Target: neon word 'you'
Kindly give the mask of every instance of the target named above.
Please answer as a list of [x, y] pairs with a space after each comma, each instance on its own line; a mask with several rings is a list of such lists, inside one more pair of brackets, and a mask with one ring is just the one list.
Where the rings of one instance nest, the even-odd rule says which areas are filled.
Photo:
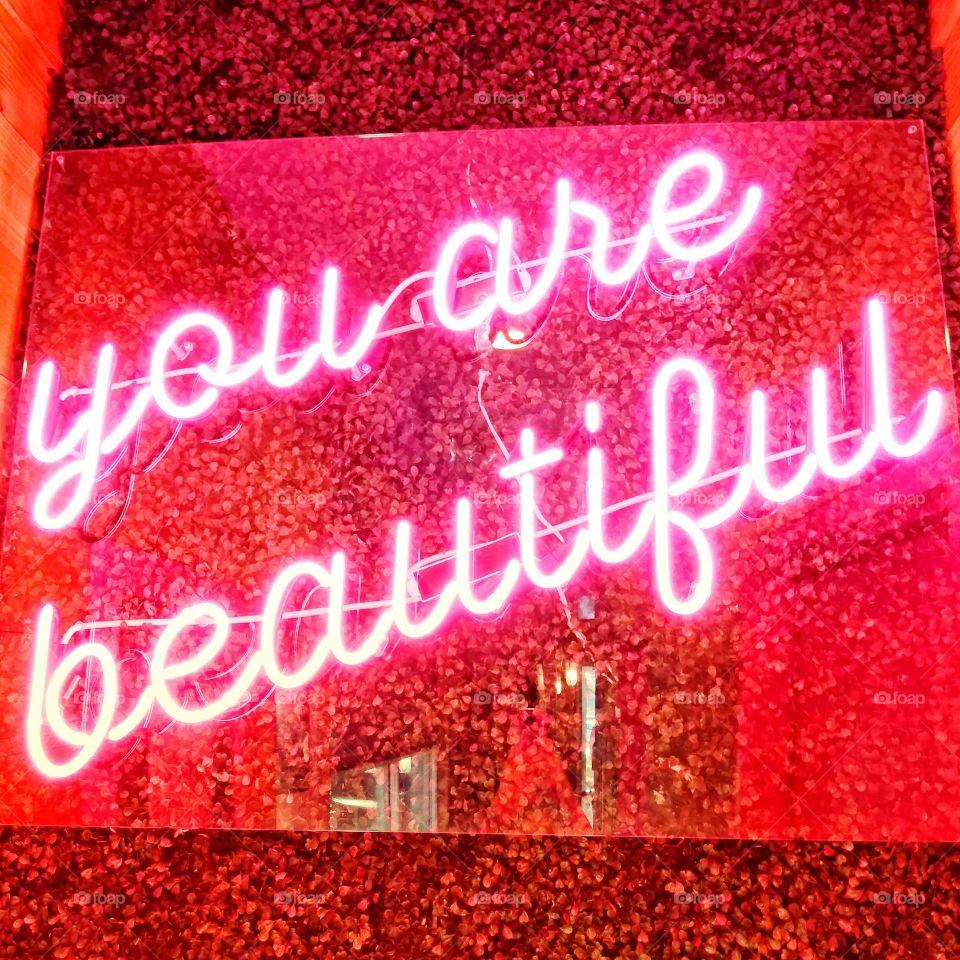
[[[107, 742], [123, 740], [141, 726], [156, 706], [177, 723], [199, 724], [225, 715], [247, 701], [253, 684], [264, 681], [283, 691], [309, 684], [331, 661], [357, 666], [378, 655], [392, 635], [418, 641], [438, 631], [458, 611], [477, 616], [497, 614], [522, 586], [551, 590], [569, 583], [591, 557], [603, 565], [629, 562], [645, 547], [653, 557], [655, 591], [668, 610], [683, 617], [700, 611], [711, 595], [716, 576], [711, 531], [730, 521], [751, 496], [782, 504], [802, 495], [818, 477], [842, 482], [865, 470], [879, 456], [903, 460], [921, 453], [934, 439], [943, 416], [944, 397], [937, 389], [928, 390], [908, 429], [892, 408], [887, 324], [879, 299], [868, 302], [865, 351], [866, 417], [863, 429], [840, 436], [846, 442], [858, 436], [859, 446], [839, 457], [837, 437], [831, 435], [826, 371], [814, 369], [808, 377], [808, 442], [790, 479], [771, 478], [768, 429], [768, 397], [762, 389], [752, 392], [746, 419], [748, 442], [744, 463], [726, 474], [735, 481], [725, 500], [699, 516], [688, 511], [686, 494], [710, 482], [716, 430], [716, 393], [710, 372], [698, 359], [672, 358], [657, 371], [653, 384], [650, 414], [651, 490], [631, 501], [641, 503], [630, 530], [614, 539], [605, 519], [613, 509], [604, 496], [607, 468], [601, 447], [594, 441], [587, 454], [584, 516], [564, 525], [572, 531], [561, 558], [545, 562], [537, 544], [543, 533], [538, 504], [538, 483], [565, 455], [561, 448], [539, 445], [533, 428], [522, 430], [519, 457], [502, 468], [499, 475], [518, 484], [517, 553], [479, 589], [472, 568], [475, 544], [472, 503], [462, 498], [456, 504], [448, 578], [435, 597], [426, 602], [410, 593], [414, 531], [409, 521], [399, 521], [395, 530], [390, 593], [379, 605], [381, 612], [366, 636], [347, 642], [344, 626], [349, 560], [341, 551], [326, 559], [300, 558], [281, 569], [266, 593], [254, 649], [231, 672], [230, 685], [215, 697], [188, 703], [177, 691], [187, 678], [202, 679], [229, 641], [232, 623], [227, 611], [216, 602], [196, 602], [165, 623], [150, 657], [149, 678], [126, 717], [117, 718], [122, 683], [118, 663], [108, 646], [92, 640], [73, 646], [51, 671], [49, 662], [56, 621], [56, 609], [47, 603], [38, 614], [27, 722], [28, 749], [39, 770], [51, 777], [67, 777], [84, 767]], [[281, 664], [279, 638], [290, 594], [299, 583], [325, 593], [325, 632], [298, 667]], [[73, 673], [96, 666], [102, 692], [93, 724], [76, 727], [64, 717], [63, 695]], [[681, 471], [672, 462], [679, 438], [670, 416], [670, 395], [678, 383], [692, 387], [691, 404], [697, 419], [692, 456]], [[587, 431], [594, 438], [603, 432], [600, 405], [590, 402], [584, 412]], [[188, 655], [183, 652], [184, 633], [200, 625], [210, 631], [205, 641]], [[680, 548], [695, 561], [691, 578], [678, 580], [676, 559]], [[49, 754], [47, 728], [62, 743], [58, 758]]]
[[[284, 293], [276, 288], [267, 295], [261, 350], [244, 360], [237, 360], [233, 335], [224, 320], [207, 311], [191, 311], [175, 319], [158, 337], [149, 362], [149, 375], [141, 381], [116, 382], [117, 351], [112, 344], [103, 344], [96, 359], [88, 406], [54, 439], [50, 427], [61, 402], [59, 369], [53, 361], [43, 361], [36, 375], [27, 431], [27, 451], [40, 463], [60, 466], [42, 481], [33, 504], [34, 519], [42, 529], [57, 530], [73, 525], [93, 497], [95, 485], [149, 412], [159, 413], [178, 423], [198, 420], [211, 412], [221, 394], [259, 377], [275, 390], [287, 390], [305, 381], [318, 367], [333, 371], [355, 370], [369, 354], [382, 332], [386, 312], [409, 280], [400, 284], [382, 304], [373, 304], [356, 333], [345, 343], [338, 319], [339, 270], [331, 266], [324, 274], [315, 342], [295, 354], [281, 353]], [[709, 213], [720, 197], [725, 174], [718, 158], [699, 150], [682, 156], [655, 182], [648, 221], [633, 238], [619, 264], [610, 263], [611, 224], [604, 210], [585, 200], [574, 198], [568, 181], [557, 182], [551, 245], [536, 277], [516, 292], [513, 241], [516, 226], [509, 217], [495, 225], [482, 221], [469, 222], [455, 230], [444, 243], [434, 271], [417, 277], [432, 278], [432, 305], [439, 323], [453, 332], [475, 331], [498, 312], [514, 317], [529, 313], [541, 305], [557, 284], [577, 220], [592, 230], [591, 267], [598, 284], [622, 287], [641, 271], [654, 242], [670, 257], [686, 263], [698, 263], [731, 248], [754, 219], [761, 200], [760, 187], [749, 186], [736, 213], [711, 237], [684, 244], [678, 235], [679, 226]], [[496, 253], [493, 290], [465, 313], [454, 308], [457, 271], [467, 249], [481, 242]], [[185, 334], [210, 337], [216, 346], [215, 358], [190, 369], [203, 386], [198, 394], [185, 397], [170, 389], [175, 375], [169, 364]], [[695, 170], [706, 176], [694, 200], [675, 202], [676, 184]], [[133, 382], [138, 384], [125, 410], [116, 411], [110, 399]]]

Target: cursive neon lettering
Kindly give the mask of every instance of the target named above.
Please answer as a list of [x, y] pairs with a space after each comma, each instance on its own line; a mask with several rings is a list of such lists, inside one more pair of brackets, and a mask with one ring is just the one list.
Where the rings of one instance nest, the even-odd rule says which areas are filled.
[[[656, 594], [667, 609], [681, 618], [695, 614], [708, 604], [718, 572], [708, 532], [730, 521], [751, 495], [785, 504], [798, 497], [817, 475], [842, 482], [871, 466], [881, 453], [900, 458], [914, 457], [928, 448], [940, 429], [945, 402], [939, 389], [926, 391], [909, 437], [891, 402], [892, 377], [883, 304], [874, 299], [867, 304], [865, 359], [870, 379], [870, 428], [830, 437], [826, 399], [829, 385], [824, 371], [811, 371], [808, 401], [809, 449], [800, 449], [801, 466], [792, 479], [778, 486], [767, 478], [766, 463], [795, 453], [768, 454], [766, 395], [753, 393], [746, 419], [750, 437], [746, 459], [739, 467], [710, 476], [716, 430], [716, 392], [708, 369], [698, 360], [682, 356], [666, 362], [654, 376], [650, 413], [652, 487], [632, 501], [641, 505], [633, 527], [619, 546], [610, 546], [604, 518], [611, 512], [603, 497], [604, 461], [596, 438], [588, 451], [585, 488], [586, 516], [562, 525], [574, 534], [562, 543], [567, 555], [546, 572], [535, 548], [545, 532], [536, 502], [536, 485], [565, 458], [559, 447], [538, 447], [533, 429], [522, 430], [518, 455], [499, 474], [519, 485], [518, 530], [520, 557], [508, 559], [493, 587], [478, 597], [471, 561], [475, 548], [472, 509], [467, 500], [457, 502], [452, 575], [425, 611], [416, 593], [410, 559], [414, 529], [407, 520], [397, 523], [390, 594], [368, 636], [348, 650], [341, 630], [348, 556], [335, 552], [328, 567], [312, 559], [295, 560], [283, 567], [267, 592], [260, 620], [260, 642], [229, 687], [216, 698], [196, 707], [177, 696], [176, 683], [206, 670], [225, 649], [231, 620], [219, 603], [195, 603], [164, 624], [152, 654], [149, 685], [128, 717], [116, 723], [119, 666], [105, 644], [86, 642], [71, 650], [47, 676], [56, 611], [48, 603], [40, 609], [35, 628], [35, 648], [27, 717], [27, 745], [33, 761], [44, 774], [55, 779], [73, 775], [93, 759], [106, 741], [122, 740], [144, 721], [154, 702], [174, 721], [191, 725], [219, 717], [243, 702], [260, 676], [287, 690], [312, 682], [332, 657], [342, 664], [358, 666], [379, 655], [391, 633], [419, 641], [440, 630], [458, 610], [481, 617], [501, 610], [524, 583], [548, 591], [569, 582], [591, 555], [603, 563], [622, 563], [635, 557], [649, 540], [654, 563]], [[328, 592], [326, 632], [300, 667], [287, 671], [278, 663], [277, 636], [292, 586], [306, 577]], [[69, 725], [60, 706], [70, 676], [86, 661], [98, 664], [103, 690], [99, 711], [90, 731]], [[697, 414], [689, 462], [681, 466], [673, 463], [675, 439], [671, 405], [684, 401]], [[686, 507], [685, 494], [722, 478], [735, 481], [725, 503], [698, 517]], [[192, 655], [176, 658], [173, 648], [185, 631], [200, 627], [212, 632]], [[583, 414], [590, 437], [597, 438], [603, 424], [599, 404], [590, 403]], [[831, 446], [861, 436], [860, 447], [842, 463], [832, 454]], [[47, 746], [51, 738], [75, 752], [66, 760], [52, 759]], [[681, 543], [693, 572], [679, 579], [678, 547]]]

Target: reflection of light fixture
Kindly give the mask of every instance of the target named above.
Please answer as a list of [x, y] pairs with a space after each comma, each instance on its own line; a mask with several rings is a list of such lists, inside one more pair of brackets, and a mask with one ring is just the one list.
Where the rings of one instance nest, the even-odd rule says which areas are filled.
[[558, 695], [562, 693], [563, 687], [561, 679], [557, 677], [555, 684], [556, 691]]
[[398, 771], [402, 774], [407, 774], [411, 773], [412, 765], [412, 757], [407, 757], [399, 758], [398, 763]]
[[596, 618], [596, 602], [594, 598], [590, 596], [584, 595], [579, 598], [578, 603], [578, 614], [581, 619], [586, 620], [591, 620]]
[[571, 662], [567, 664], [565, 671], [565, 679], [568, 686], [571, 687], [576, 686], [578, 682], [578, 668], [576, 663]]
[[525, 345], [531, 335], [518, 327], [510, 327], [506, 329], [496, 332], [492, 343], [493, 349], [504, 350], [513, 350], [520, 349]]
[[331, 797], [332, 802], [347, 807], [366, 809], [377, 809], [378, 805], [377, 801], [373, 799], [342, 797]]
[[597, 727], [596, 667], [585, 664], [582, 669], [581, 704], [581, 747], [583, 760], [582, 775], [583, 794], [581, 798], [581, 806], [592, 827], [595, 826], [594, 794], [596, 789], [596, 779], [594, 767], [594, 740]]

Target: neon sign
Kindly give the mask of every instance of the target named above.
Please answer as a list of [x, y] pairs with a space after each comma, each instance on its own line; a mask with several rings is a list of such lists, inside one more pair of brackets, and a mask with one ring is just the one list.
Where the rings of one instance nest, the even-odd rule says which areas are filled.
[[[937, 433], [945, 404], [940, 390], [928, 390], [910, 436], [899, 436], [899, 417], [892, 412], [888, 336], [882, 303], [875, 299], [868, 302], [866, 330], [872, 425], [862, 433], [859, 448], [842, 463], [831, 452], [826, 373], [818, 368], [811, 371], [808, 413], [810, 446], [793, 478], [776, 488], [767, 475], [766, 395], [758, 389], [751, 397], [749, 417], [749, 456], [736, 472], [732, 491], [723, 504], [696, 518], [684, 510], [679, 498], [705, 481], [711, 465], [716, 424], [715, 390], [709, 370], [697, 360], [677, 357], [662, 366], [654, 379], [650, 416], [653, 472], [652, 490], [639, 511], [631, 531], [617, 544], [611, 544], [605, 525], [605, 456], [596, 444], [589, 449], [585, 495], [588, 515], [580, 520], [565, 558], [546, 570], [538, 553], [537, 481], [565, 456], [560, 447], [540, 447], [532, 427], [521, 432], [520, 457], [504, 466], [499, 476], [517, 481], [519, 558], [510, 558], [495, 585], [479, 597], [471, 576], [471, 556], [475, 548], [471, 501], [460, 498], [455, 508], [454, 574], [419, 620], [411, 616], [410, 574], [413, 527], [401, 520], [395, 530], [390, 596], [369, 634], [352, 649], [345, 642], [343, 626], [348, 559], [339, 551], [326, 563], [301, 559], [284, 566], [270, 587], [259, 618], [259, 643], [227, 690], [201, 706], [184, 705], [173, 692], [174, 682], [202, 671], [222, 652], [230, 637], [230, 617], [222, 605], [207, 601], [191, 605], [166, 624], [152, 653], [149, 682], [128, 717], [117, 720], [120, 683], [118, 664], [107, 647], [93, 640], [73, 647], [48, 676], [56, 612], [50, 603], [42, 607], [36, 623], [34, 662], [27, 725], [29, 752], [41, 772], [53, 778], [71, 776], [92, 760], [105, 742], [124, 740], [142, 723], [155, 705], [175, 721], [185, 724], [206, 723], [239, 705], [261, 674], [279, 690], [292, 690], [311, 682], [329, 661], [358, 666], [379, 654], [391, 633], [416, 641], [437, 632], [457, 609], [482, 617], [501, 610], [523, 582], [546, 591], [569, 583], [590, 555], [606, 565], [627, 562], [648, 543], [654, 559], [656, 592], [666, 609], [685, 617], [702, 609], [714, 588], [715, 562], [708, 532], [730, 521], [753, 492], [782, 504], [799, 496], [817, 476], [844, 481], [867, 468], [881, 454], [903, 460], [926, 449]], [[279, 628], [290, 591], [298, 581], [310, 581], [327, 594], [327, 631], [301, 666], [292, 672], [281, 666], [277, 653]], [[672, 433], [668, 411], [670, 390], [680, 381], [692, 382], [698, 418], [695, 446], [690, 464], [678, 476], [670, 464]], [[60, 704], [68, 678], [83, 662], [97, 663], [102, 681], [102, 696], [96, 721], [88, 731], [68, 725]], [[674, 575], [674, 540], [681, 536], [696, 556], [697, 571], [692, 583], [677, 585]], [[198, 651], [180, 659], [172, 652], [185, 629], [209, 624], [214, 630]], [[44, 723], [64, 744], [78, 749], [68, 761], [52, 760], [42, 739]], [[585, 410], [586, 427], [593, 437], [602, 432], [601, 409], [592, 402]]]
[[[421, 640], [438, 632], [459, 612], [478, 617], [497, 615], [522, 589], [563, 589], [587, 563], [624, 564], [646, 551], [652, 562], [654, 591], [665, 608], [678, 617], [690, 617], [706, 607], [717, 576], [712, 532], [731, 522], [752, 496], [783, 505], [801, 496], [818, 478], [842, 482], [864, 471], [882, 457], [907, 460], [928, 448], [939, 430], [946, 400], [938, 390], [929, 389], [908, 424], [893, 407], [889, 335], [882, 302], [868, 301], [864, 327], [864, 382], [868, 400], [863, 429], [832, 436], [827, 372], [810, 371], [807, 398], [808, 441], [799, 451], [777, 451], [769, 438], [767, 393], [754, 390], [746, 410], [747, 448], [742, 464], [713, 474], [718, 398], [710, 369], [694, 356], [672, 357], [655, 372], [648, 415], [651, 471], [649, 489], [620, 504], [608, 504], [603, 410], [593, 401], [581, 411], [590, 444], [583, 467], [585, 515], [564, 521], [563, 557], [546, 560], [538, 545], [554, 528], [541, 519], [538, 491], [556, 465], [570, 457], [561, 447], [541, 443], [533, 426], [521, 431], [518, 453], [498, 473], [517, 487], [516, 552], [480, 583], [474, 575], [474, 558], [487, 544], [476, 542], [472, 501], [457, 500], [447, 554], [448, 575], [429, 599], [416, 593], [416, 574], [425, 561], [413, 561], [416, 531], [407, 519], [396, 523], [386, 597], [369, 605], [380, 611], [364, 637], [348, 642], [344, 625], [350, 558], [344, 553], [292, 560], [276, 574], [258, 614], [233, 617], [219, 602], [194, 602], [166, 621], [148, 660], [148, 677], [132, 697], [124, 698], [123, 662], [94, 637], [97, 624], [75, 625], [59, 638], [62, 645], [86, 627], [91, 636], [50, 665], [59, 632], [56, 607], [45, 603], [37, 615], [26, 727], [28, 752], [38, 769], [51, 779], [73, 776], [97, 757], [105, 745], [133, 737], [155, 710], [186, 726], [210, 722], [248, 704], [257, 683], [288, 691], [305, 686], [332, 662], [357, 667], [380, 655], [390, 637]], [[123, 411], [111, 409], [117, 392], [115, 347], [105, 343], [98, 352], [88, 405], [56, 439], [50, 433], [58, 401], [59, 369], [49, 360], [37, 372], [27, 432], [28, 451], [39, 463], [58, 467], [41, 484], [32, 510], [40, 528], [59, 531], [73, 524], [89, 502], [96, 482], [149, 411], [179, 424], [209, 416], [222, 394], [258, 378], [279, 392], [305, 382], [316, 370], [350, 371], [369, 357], [398, 291], [370, 307], [358, 330], [345, 341], [338, 318], [340, 273], [331, 266], [324, 275], [316, 340], [297, 354], [281, 354], [284, 294], [274, 289], [267, 298], [261, 351], [240, 361], [228, 324], [210, 312], [191, 311], [167, 325], [153, 348], [148, 373]], [[735, 213], [707, 238], [684, 243], [679, 227], [712, 212], [724, 184], [723, 165], [710, 153], [696, 152], [683, 155], [654, 185], [648, 218], [615, 265], [610, 259], [612, 226], [603, 209], [576, 197], [566, 180], [557, 182], [551, 243], [537, 275], [516, 289], [512, 251], [515, 228], [512, 220], [467, 222], [447, 238], [431, 273], [430, 302], [439, 324], [457, 335], [487, 327], [495, 315], [519, 317], [537, 310], [558, 285], [577, 219], [591, 229], [590, 263], [598, 283], [615, 288], [631, 281], [650, 256], [654, 244], [679, 263], [696, 264], [730, 250], [756, 218], [762, 194], [757, 186], [747, 188]], [[256, 644], [229, 670], [229, 686], [194, 703], [177, 693], [183, 682], [203, 677], [229, 644], [237, 620], [256, 624]], [[474, 243], [494, 252], [493, 288], [464, 312], [455, 308], [458, 265]], [[204, 389], [188, 396], [171, 389], [171, 380], [184, 371], [169, 368], [179, 339], [198, 330], [216, 344], [215, 357], [193, 369]], [[282, 624], [309, 615], [325, 616], [325, 633], [296, 668], [280, 662]], [[100, 677], [92, 724], [72, 725], [63, 708], [69, 681], [82, 666]], [[692, 453], [680, 470], [673, 462], [679, 432], [671, 417], [671, 398], [680, 386], [687, 390], [696, 418]], [[703, 514], [687, 509], [684, 495], [721, 479], [733, 481], [727, 496]], [[306, 583], [326, 596], [322, 609], [288, 611], [291, 593]], [[693, 200], [676, 202], [677, 185], [693, 171], [706, 178]], [[774, 481], [769, 465], [797, 453], [800, 462], [790, 479]], [[628, 507], [634, 508], [629, 530], [614, 537], [606, 518]], [[202, 643], [184, 654], [184, 637], [197, 627], [206, 631]], [[683, 577], [678, 559], [682, 553], [694, 572]]]

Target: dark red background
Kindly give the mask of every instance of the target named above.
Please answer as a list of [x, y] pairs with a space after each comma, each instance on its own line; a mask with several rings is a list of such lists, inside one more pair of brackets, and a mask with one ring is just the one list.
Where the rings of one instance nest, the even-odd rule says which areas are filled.
[[[950, 957], [958, 950], [956, 859], [947, 845], [916, 846], [612, 841], [503, 838], [78, 831], [5, 830], [0, 893], [0, 948], [9, 956], [102, 956], [661, 957], [665, 956]], [[482, 125], [862, 117], [920, 115], [932, 125], [933, 175], [945, 245], [952, 234], [940, 122], [939, 70], [928, 48], [923, 4], [705, 4], [570, 6], [484, 4], [441, 9], [420, 5], [335, 7], [324, 4], [100, 3], [74, 6], [65, 41], [66, 70], [56, 98], [51, 145], [58, 148], [206, 139], [443, 128]], [[313, 90], [327, 98], [321, 109], [274, 103], [282, 89]], [[477, 105], [474, 95], [488, 90], [524, 95], [522, 107]], [[126, 896], [124, 905], [77, 905], [71, 901], [81, 890]], [[889, 91], [927, 98], [922, 107], [891, 108], [874, 100]], [[874, 903], [876, 892], [924, 894], [919, 906]], [[78, 91], [125, 97], [113, 106], [77, 103]], [[719, 903], [676, 904], [679, 889], [722, 899]], [[275, 892], [290, 890], [309, 901], [290, 908], [273, 904]], [[693, 109], [674, 99], [692, 91], [715, 99]], [[954, 257], [944, 256], [948, 291], [956, 293]], [[476, 905], [478, 892], [496, 901]]]

